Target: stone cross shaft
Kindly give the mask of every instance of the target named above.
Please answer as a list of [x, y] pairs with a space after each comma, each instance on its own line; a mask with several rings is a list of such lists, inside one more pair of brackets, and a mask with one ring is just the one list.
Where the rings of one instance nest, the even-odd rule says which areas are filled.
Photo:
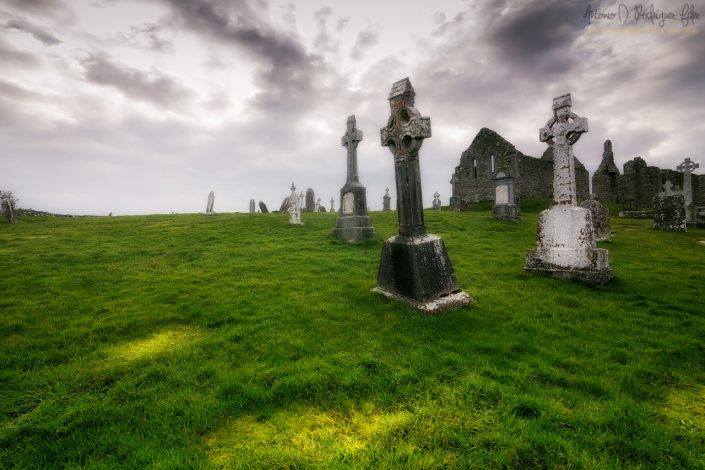
[[581, 134], [588, 131], [588, 123], [587, 118], [580, 117], [571, 111], [571, 94], [567, 94], [554, 98], [553, 103], [554, 116], [549, 120], [546, 126], [540, 130], [540, 141], [548, 143], [553, 148], [554, 162], [553, 200], [554, 204], [576, 205], [576, 190], [575, 167], [572, 146], [579, 138]]
[[341, 145], [347, 147], [347, 183], [354, 183], [359, 182], [358, 178], [357, 159], [357, 154], [356, 150], [359, 142], [363, 140], [363, 134], [361, 130], [356, 129], [356, 119], [354, 115], [347, 117], [347, 130], [341, 139]]
[[686, 158], [681, 164], [676, 167], [677, 170], [683, 173], [683, 190], [685, 201], [686, 206], [693, 202], [692, 197], [692, 178], [691, 174], [695, 169], [699, 168], [699, 164], [694, 162], [689, 159], [691, 158]]
[[408, 78], [394, 83], [388, 99], [390, 103], [391, 113], [386, 126], [380, 130], [382, 145], [388, 147], [394, 156], [395, 162], [395, 174], [397, 190], [399, 234], [406, 236], [420, 236], [426, 234], [424, 218], [418, 152], [425, 138], [431, 137], [431, 126], [429, 117], [422, 117], [414, 107], [415, 92]]

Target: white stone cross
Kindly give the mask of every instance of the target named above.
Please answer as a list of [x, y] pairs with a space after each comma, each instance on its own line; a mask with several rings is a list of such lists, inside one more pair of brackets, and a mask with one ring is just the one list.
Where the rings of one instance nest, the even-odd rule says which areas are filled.
[[665, 194], [672, 194], [673, 191], [672, 190], [673, 184], [669, 181], [671, 180], [667, 180], [663, 185], [664, 190]]
[[692, 193], [692, 178], [691, 174], [695, 169], [699, 168], [699, 164], [694, 162], [689, 159], [691, 158], [686, 158], [681, 164], [676, 167], [677, 170], [683, 173], [683, 189], [686, 207], [693, 202]]
[[553, 148], [554, 162], [553, 200], [555, 204], [561, 204], [576, 205], [576, 184], [574, 158], [572, 150], [572, 146], [582, 134], [588, 131], [588, 123], [587, 118], [581, 117], [571, 112], [571, 94], [567, 94], [554, 98], [553, 103], [554, 116], [549, 120], [546, 126], [540, 130], [540, 141], [548, 143]]

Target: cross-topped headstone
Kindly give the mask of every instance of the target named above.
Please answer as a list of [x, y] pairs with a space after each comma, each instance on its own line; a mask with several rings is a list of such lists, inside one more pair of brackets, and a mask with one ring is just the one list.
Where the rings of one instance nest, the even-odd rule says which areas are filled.
[[397, 190], [399, 233], [406, 236], [413, 236], [424, 235], [426, 231], [423, 212], [423, 205], [418, 154], [425, 138], [431, 137], [431, 125], [429, 117], [422, 117], [414, 106], [415, 92], [408, 78], [394, 83], [388, 98], [391, 110], [391, 114], [386, 127], [380, 130], [382, 146], [388, 146], [395, 159], [395, 171]]
[[692, 188], [692, 173], [695, 169], [699, 168], [699, 163], [692, 162], [690, 158], [686, 158], [681, 164], [676, 167], [677, 170], [683, 173], [683, 189], [685, 200], [686, 206], [690, 205], [693, 201]]
[[289, 197], [289, 205], [288, 209], [290, 216], [289, 223], [296, 225], [301, 225], [300, 214], [301, 208], [300, 204], [299, 197], [296, 192], [296, 187], [292, 181], [291, 190], [291, 194]]
[[391, 210], [390, 199], [391, 201], [391, 196], [389, 196], [389, 188], [386, 188], [386, 191], [384, 196], [383, 197], [383, 210], [385, 211], [389, 211]]
[[358, 182], [357, 155], [356, 150], [359, 142], [363, 140], [363, 135], [362, 131], [356, 128], [356, 119], [354, 115], [352, 115], [347, 118], [347, 130], [341, 139], [341, 144], [347, 148], [347, 183]]
[[664, 193], [667, 194], [672, 194], [673, 190], [672, 192], [673, 185], [670, 180], [667, 180], [662, 186], [664, 189]]
[[335, 211], [334, 210], [334, 200], [332, 197], [330, 201], [331, 203], [330, 213], [331, 212]]
[[553, 148], [554, 162], [553, 203], [558, 204], [576, 205], [576, 185], [574, 160], [572, 145], [580, 138], [581, 134], [588, 131], [588, 119], [571, 112], [571, 97], [569, 93], [561, 96], [554, 98], [553, 103], [554, 116], [550, 119], [544, 128], [540, 129], [540, 142], [546, 142]]

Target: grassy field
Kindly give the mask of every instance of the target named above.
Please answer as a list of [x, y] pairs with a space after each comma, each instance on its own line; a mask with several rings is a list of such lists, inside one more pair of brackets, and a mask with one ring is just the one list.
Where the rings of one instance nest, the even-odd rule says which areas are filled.
[[606, 243], [616, 280], [600, 288], [523, 273], [524, 254], [535, 245], [536, 213], [524, 213], [520, 224], [492, 220], [487, 212], [443, 212], [426, 212], [428, 230], [444, 238], [460, 286], [474, 297], [473, 306], [435, 317], [424, 316], [407, 306], [372, 293], [383, 239], [396, 233], [396, 213], [371, 213], [379, 236], [376, 242], [358, 246], [335, 242], [331, 236], [336, 214], [303, 214], [304, 227], [289, 226], [287, 214], [168, 215], [91, 218], [21, 218], [16, 225], [0, 224], [0, 467], [266, 468], [367, 467], [428, 468], [556, 467], [573, 468], [705, 468], [705, 243], [705, 229], [673, 234], [652, 230], [650, 221], [612, 219], [614, 242]]

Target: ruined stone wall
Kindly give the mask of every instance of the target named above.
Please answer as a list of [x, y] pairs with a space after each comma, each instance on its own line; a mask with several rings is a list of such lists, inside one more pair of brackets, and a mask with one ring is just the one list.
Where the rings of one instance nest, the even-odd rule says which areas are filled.
[[[461, 200], [473, 202], [494, 200], [494, 176], [499, 170], [515, 177], [515, 194], [521, 198], [552, 198], [553, 170], [552, 154], [549, 147], [541, 159], [522, 154], [510, 143], [490, 129], [483, 128], [478, 133], [470, 146], [461, 156], [460, 164], [456, 168], [453, 176], [456, 180], [454, 196]], [[586, 199], [589, 193], [589, 174], [583, 165], [576, 158], [576, 187], [579, 199]], [[492, 172], [492, 155], [496, 161]]]

